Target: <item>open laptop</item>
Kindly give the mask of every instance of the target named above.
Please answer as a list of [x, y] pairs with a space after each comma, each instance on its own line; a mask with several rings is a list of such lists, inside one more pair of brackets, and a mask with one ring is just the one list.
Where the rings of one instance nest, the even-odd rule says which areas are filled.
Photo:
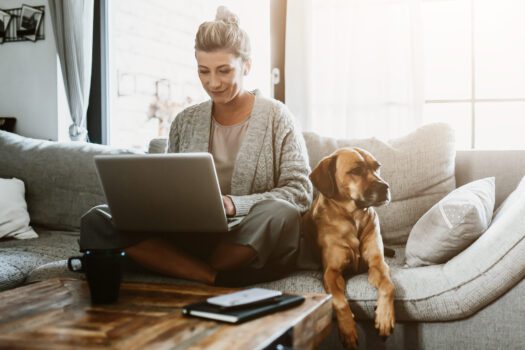
[[127, 155], [95, 155], [96, 166], [114, 224], [119, 231], [169, 232], [227, 232], [239, 224], [243, 217], [227, 218], [225, 212], [217, 176], [212, 156], [208, 153], [175, 153], [171, 154]]

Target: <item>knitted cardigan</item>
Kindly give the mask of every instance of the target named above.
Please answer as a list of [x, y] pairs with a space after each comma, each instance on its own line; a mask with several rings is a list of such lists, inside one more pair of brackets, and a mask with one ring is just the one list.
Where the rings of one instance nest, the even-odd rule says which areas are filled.
[[[247, 131], [239, 150], [233, 170], [230, 196], [236, 208], [236, 216], [246, 215], [254, 204], [265, 199], [283, 199], [297, 207], [300, 212], [305, 212], [311, 204], [313, 188], [308, 176], [310, 172], [308, 157], [304, 140], [294, 121], [293, 117], [287, 108], [278, 101], [262, 97], [257, 91], [254, 104]], [[204, 102], [187, 108], [178, 114], [171, 126], [168, 144], [168, 152], [209, 152], [209, 145], [212, 105], [212, 100]]]

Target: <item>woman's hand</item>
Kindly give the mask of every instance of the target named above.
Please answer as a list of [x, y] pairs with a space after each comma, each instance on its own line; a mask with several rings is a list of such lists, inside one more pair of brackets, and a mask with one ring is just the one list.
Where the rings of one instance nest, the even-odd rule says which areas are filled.
[[222, 195], [223, 201], [223, 203], [225, 210], [227, 216], [235, 216], [236, 212], [236, 210], [232, 200], [229, 196]]

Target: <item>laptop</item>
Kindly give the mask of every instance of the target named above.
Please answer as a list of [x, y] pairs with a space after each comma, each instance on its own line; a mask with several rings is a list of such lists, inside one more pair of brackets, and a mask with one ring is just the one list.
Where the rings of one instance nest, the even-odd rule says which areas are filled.
[[95, 162], [99, 178], [116, 228], [121, 231], [170, 232], [195, 232], [218, 233], [230, 231], [239, 224], [243, 217], [227, 218], [225, 211], [212, 155], [208, 153], [174, 153], [170, 154], [124, 155], [95, 155]]

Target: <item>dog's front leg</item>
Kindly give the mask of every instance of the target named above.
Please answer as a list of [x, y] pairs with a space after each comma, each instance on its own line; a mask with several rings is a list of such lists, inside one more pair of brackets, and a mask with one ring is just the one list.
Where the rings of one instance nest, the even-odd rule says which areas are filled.
[[343, 344], [347, 349], [357, 349], [357, 331], [353, 313], [351, 311], [344, 291], [345, 289], [345, 281], [342, 275], [342, 266], [325, 265], [325, 269], [323, 278], [325, 290], [333, 296], [333, 305], [337, 320], [340, 337]]
[[390, 335], [395, 325], [394, 306], [393, 302], [394, 298], [395, 287], [390, 278], [389, 268], [384, 260], [382, 240], [379, 231], [378, 226], [369, 228], [371, 231], [363, 235], [363, 240], [361, 246], [361, 253], [364, 260], [367, 264], [369, 269], [368, 274], [368, 280], [378, 291], [378, 295], [375, 322], [375, 328], [379, 330], [379, 335], [385, 337]]

